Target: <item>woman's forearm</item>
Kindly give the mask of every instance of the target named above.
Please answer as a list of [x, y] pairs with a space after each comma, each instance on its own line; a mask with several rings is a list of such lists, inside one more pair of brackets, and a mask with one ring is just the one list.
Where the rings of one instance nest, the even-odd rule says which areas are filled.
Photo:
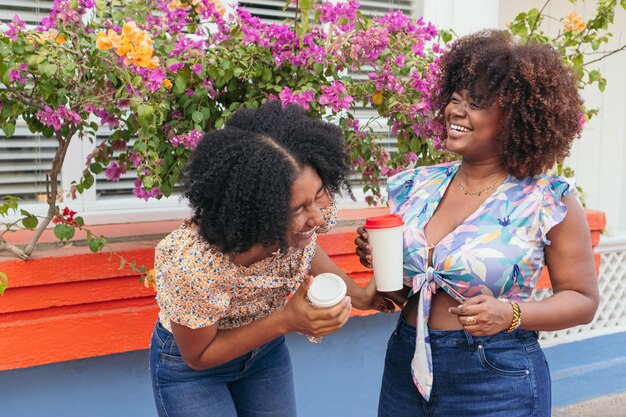
[[597, 297], [593, 294], [589, 295], [572, 290], [563, 290], [546, 299], [540, 301], [524, 302], [519, 303], [521, 314], [522, 322], [520, 327], [527, 330], [550, 331], [555, 331], [591, 322], [594, 318], [598, 303]]
[[221, 329], [211, 332], [208, 328], [202, 329], [191, 329], [172, 323], [172, 329], [184, 360], [192, 369], [203, 370], [224, 364], [274, 339], [291, 331], [283, 316], [282, 309], [274, 313], [240, 327], [232, 329]]
[[363, 287], [361, 287], [340, 268], [336, 265], [318, 244], [316, 248], [316, 252], [311, 262], [310, 274], [315, 276], [321, 273], [328, 272], [338, 275], [343, 279], [347, 287], [347, 295], [351, 297], [353, 306], [358, 309], [368, 309], [371, 299]]
[[215, 338], [204, 350], [198, 359], [199, 369], [205, 369], [217, 366], [223, 364], [241, 356], [270, 341], [291, 331], [286, 325], [285, 320], [281, 320], [281, 310], [276, 312], [242, 327], [232, 329], [218, 330]]

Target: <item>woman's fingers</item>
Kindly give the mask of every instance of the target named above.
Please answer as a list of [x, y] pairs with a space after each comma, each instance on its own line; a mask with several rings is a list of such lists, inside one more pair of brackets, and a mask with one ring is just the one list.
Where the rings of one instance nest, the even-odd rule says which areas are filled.
[[315, 336], [322, 336], [336, 332], [343, 327], [349, 318], [352, 307], [350, 297], [347, 297], [335, 306], [327, 308], [311, 308], [315, 311], [311, 311], [310, 335]]
[[371, 246], [369, 245], [367, 232], [365, 230], [361, 225], [357, 230], [358, 235], [355, 239], [356, 251], [355, 251], [362, 265], [369, 268], [372, 268]]
[[451, 313], [461, 316], [467, 316], [477, 314], [485, 309], [481, 304], [488, 301], [486, 296], [478, 296], [469, 298], [462, 303], [455, 307], [451, 307], [447, 310]]
[[403, 288], [402, 290], [387, 292], [381, 292], [382, 296], [389, 300], [390, 300], [397, 305], [402, 308], [404, 305], [408, 300], [407, 294], [408, 295], [407, 291]]

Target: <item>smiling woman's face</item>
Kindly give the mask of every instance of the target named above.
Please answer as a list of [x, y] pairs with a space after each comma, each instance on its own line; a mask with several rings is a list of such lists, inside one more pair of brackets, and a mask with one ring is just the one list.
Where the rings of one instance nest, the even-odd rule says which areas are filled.
[[303, 249], [310, 242], [314, 232], [324, 223], [324, 217], [320, 210], [330, 205], [331, 201], [320, 177], [315, 169], [311, 166], [307, 164], [298, 174], [291, 187], [291, 200], [290, 204], [291, 222], [287, 232], [288, 233], [287, 240], [289, 245], [299, 249]]
[[500, 110], [500, 105], [495, 103], [485, 106], [468, 95], [467, 90], [461, 90], [452, 94], [451, 98], [445, 109], [446, 133], [447, 131], [446, 148], [450, 151], [470, 160], [481, 160], [498, 156], [495, 139], [499, 128]]

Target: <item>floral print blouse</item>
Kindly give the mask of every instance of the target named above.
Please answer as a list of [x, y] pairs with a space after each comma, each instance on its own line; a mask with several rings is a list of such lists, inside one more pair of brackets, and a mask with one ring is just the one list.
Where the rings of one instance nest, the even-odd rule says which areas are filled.
[[337, 207], [333, 204], [323, 210], [325, 222], [313, 235], [310, 243], [303, 249], [290, 248], [286, 254], [276, 254], [247, 267], [232, 263], [228, 257], [202, 238], [193, 224], [188, 221], [164, 238], [155, 248], [155, 258], [157, 301], [160, 308], [159, 319], [163, 326], [171, 331], [170, 321], [195, 329], [218, 323], [219, 329], [229, 329], [239, 327], [270, 314], [284, 305], [288, 297], [295, 292], [308, 274], [317, 243], [317, 233], [325, 233], [336, 224]]
[[569, 184], [559, 177], [545, 174], [520, 180], [509, 175], [487, 200], [459, 226], [440, 241], [433, 249], [431, 268], [428, 264], [428, 250], [424, 230], [458, 169], [460, 163], [454, 162], [405, 171], [388, 179], [389, 205], [393, 213], [401, 215], [405, 223], [404, 234], [404, 283], [412, 288], [411, 295], [419, 293], [416, 350], [410, 367], [414, 382], [425, 399], [429, 400], [433, 379], [432, 359], [428, 336], [428, 322], [432, 296], [440, 288], [460, 303], [468, 298], [483, 294], [510, 301], [525, 301], [529, 299], [545, 264], [544, 246], [551, 244], [546, 236], [549, 230], [565, 218], [567, 207], [560, 199], [569, 193]]

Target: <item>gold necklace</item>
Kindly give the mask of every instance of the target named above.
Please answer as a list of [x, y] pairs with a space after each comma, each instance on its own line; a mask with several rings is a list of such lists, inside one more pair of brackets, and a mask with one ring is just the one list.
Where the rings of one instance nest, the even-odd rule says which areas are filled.
[[490, 185], [478, 191], [474, 192], [469, 191], [466, 187], [462, 185], [458, 179], [456, 180], [456, 184], [461, 190], [464, 194], [465, 195], [475, 196], [479, 196], [486, 191], [487, 191], [494, 188], [500, 179], [501, 182], [501, 177], [497, 177]]

